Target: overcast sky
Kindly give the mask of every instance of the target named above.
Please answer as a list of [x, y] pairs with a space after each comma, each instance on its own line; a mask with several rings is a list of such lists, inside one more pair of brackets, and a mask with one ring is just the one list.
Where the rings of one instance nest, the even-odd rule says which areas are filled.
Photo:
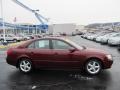
[[[44, 16], [44, 17], [49, 18], [50, 18], [50, 23], [73, 23], [82, 24], [82, 25], [91, 23], [106, 22], [116, 22], [120, 21], [120, 0], [18, 0], [20, 1], [29, 7], [33, 9], [37, 9], [41, 10], [38, 12]], [[11, 0], [3, 0], [4, 11], [5, 21], [14, 23], [13, 22], [14, 17], [17, 17], [17, 23], [39, 23], [39, 22], [32, 13], [28, 11], [16, 4]], [[0, 13], [1, 15], [1, 11]]]

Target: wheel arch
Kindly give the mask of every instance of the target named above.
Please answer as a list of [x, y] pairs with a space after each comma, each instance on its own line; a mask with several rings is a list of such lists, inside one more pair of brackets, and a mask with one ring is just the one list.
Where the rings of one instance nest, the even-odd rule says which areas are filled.
[[16, 67], [18, 68], [20, 61], [24, 59], [28, 59], [31, 63], [34, 68], [34, 66], [32, 61], [29, 57], [23, 56], [24, 57], [19, 57], [17, 60]]
[[93, 59], [94, 59], [100, 62], [101, 64], [102, 70], [104, 67], [103, 61], [99, 58], [97, 57], [89, 57], [91, 58], [87, 58], [84, 64], [84, 68], [88, 61], [89, 61]]

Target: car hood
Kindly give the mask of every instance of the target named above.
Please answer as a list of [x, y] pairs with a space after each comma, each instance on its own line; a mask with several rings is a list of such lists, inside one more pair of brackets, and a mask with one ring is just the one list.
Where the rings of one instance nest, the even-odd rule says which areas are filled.
[[114, 38], [109, 38], [109, 40], [120, 41], [120, 37], [112, 37]]
[[107, 36], [105, 36], [100, 39], [109, 39], [109, 37]]
[[103, 50], [99, 49], [91, 48], [87, 47], [82, 50], [86, 53], [93, 54], [109, 54], [109, 53]]

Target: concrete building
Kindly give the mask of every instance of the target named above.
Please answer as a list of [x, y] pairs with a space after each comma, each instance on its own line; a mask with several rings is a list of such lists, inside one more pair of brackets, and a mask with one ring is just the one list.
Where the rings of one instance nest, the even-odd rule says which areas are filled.
[[72, 34], [72, 32], [74, 32], [76, 28], [76, 24], [70, 23], [66, 23], [64, 24], [57, 24], [49, 25], [48, 31], [50, 32], [48, 33], [55, 34], [63, 34], [64, 33], [70, 35], [68, 34]]
[[85, 27], [84, 25], [76, 25], [76, 33], [77, 31], [80, 32], [84, 32], [82, 33], [86, 32]]

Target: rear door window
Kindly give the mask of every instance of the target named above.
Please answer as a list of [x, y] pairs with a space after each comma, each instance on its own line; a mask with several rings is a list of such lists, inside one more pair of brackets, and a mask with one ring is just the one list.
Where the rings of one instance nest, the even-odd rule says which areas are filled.
[[35, 42], [35, 48], [44, 49], [50, 49], [49, 44], [49, 40], [39, 40]]
[[28, 48], [32, 48], [45, 49], [50, 49], [49, 42], [49, 40], [39, 40], [32, 42], [28, 47]]

